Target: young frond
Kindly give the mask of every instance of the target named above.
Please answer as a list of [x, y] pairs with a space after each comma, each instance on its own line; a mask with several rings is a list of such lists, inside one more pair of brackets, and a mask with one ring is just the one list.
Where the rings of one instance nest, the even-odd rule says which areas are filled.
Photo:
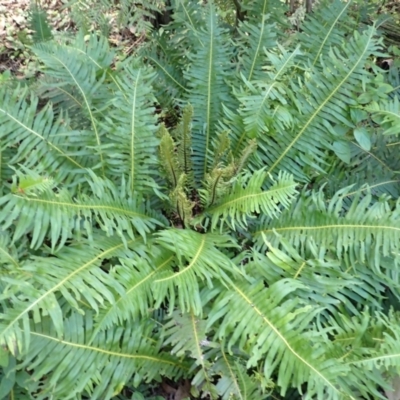
[[175, 153], [175, 143], [172, 137], [169, 133], [163, 124], [159, 129], [160, 143], [159, 148], [160, 158], [160, 162], [167, 178], [169, 182], [173, 189], [177, 187], [181, 172], [180, 167], [178, 161], [177, 155]]
[[173, 134], [178, 145], [178, 157], [182, 172], [186, 175], [187, 183], [189, 186], [193, 184], [192, 154], [192, 140], [191, 129], [193, 113], [193, 107], [189, 104], [183, 108], [181, 120]]

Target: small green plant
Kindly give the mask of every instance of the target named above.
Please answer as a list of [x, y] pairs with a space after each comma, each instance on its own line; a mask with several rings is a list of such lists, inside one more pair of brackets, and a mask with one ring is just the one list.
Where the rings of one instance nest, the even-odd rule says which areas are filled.
[[384, 398], [383, 391], [389, 390], [400, 366], [398, 266], [400, 233], [398, 132], [400, 127], [398, 94], [373, 61], [384, 54], [375, 28], [362, 26], [350, 14], [351, 2], [321, 3], [289, 40], [281, 33], [288, 26], [282, 1], [246, 1], [244, 19], [228, 29], [211, 0], [205, 5], [178, 0], [172, 4], [174, 20], [153, 35], [136, 56], [114, 65], [115, 55], [104, 38], [81, 34], [64, 41], [43, 40], [32, 47], [43, 66], [41, 77], [32, 87], [0, 87], [0, 310], [0, 364], [2, 368], [0, 398], [79, 399], [140, 398], [151, 395], [149, 388], [162, 381], [186, 387], [179, 396], [218, 399], [341, 399]]

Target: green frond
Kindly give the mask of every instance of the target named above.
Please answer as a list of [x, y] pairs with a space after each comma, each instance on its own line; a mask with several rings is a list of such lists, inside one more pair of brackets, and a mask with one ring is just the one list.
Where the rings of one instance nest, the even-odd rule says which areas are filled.
[[4, 232], [0, 231], [0, 264], [7, 270], [18, 270], [20, 267], [18, 250], [16, 246], [10, 243], [10, 240], [8, 232]]
[[259, 379], [255, 376], [250, 376], [245, 365], [242, 364], [239, 357], [232, 356], [221, 349], [221, 356], [215, 363], [212, 368], [214, 372], [218, 372], [221, 376], [216, 386], [219, 394], [222, 398], [222, 400], [229, 400], [233, 397], [242, 400], [262, 399], [265, 395], [264, 391], [274, 386], [271, 380], [265, 380], [265, 382], [269, 387], [264, 386], [263, 383], [264, 379]]
[[382, 129], [384, 135], [398, 135], [400, 132], [400, 104], [398, 98], [394, 96], [393, 100], [384, 102], [374, 102], [366, 107], [367, 111], [372, 114], [372, 117], [375, 123], [379, 124]]
[[217, 19], [212, 2], [210, 2], [206, 13], [207, 23], [205, 30], [199, 31], [198, 36], [204, 46], [198, 46], [197, 51], [188, 55], [190, 62], [190, 67], [185, 73], [189, 91], [184, 98], [193, 106], [194, 111], [193, 116], [192, 139], [193, 153], [192, 157], [193, 161], [194, 174], [197, 181], [203, 180], [210, 167], [210, 154], [212, 139], [218, 123], [222, 115], [222, 103], [233, 103], [229, 91], [229, 87], [226, 82], [232, 69], [229, 59], [233, 55], [226, 31], [217, 23]]
[[391, 257], [393, 261], [393, 266], [397, 265], [399, 252], [400, 229], [398, 223], [400, 216], [400, 210], [398, 204], [393, 210], [388, 202], [383, 200], [377, 203], [371, 204], [371, 195], [367, 193], [361, 198], [359, 194], [352, 201], [348, 210], [344, 211], [343, 206], [344, 198], [351, 189], [347, 188], [338, 192], [328, 203], [321, 192], [317, 193], [307, 192], [303, 194], [290, 210], [283, 212], [278, 220], [266, 219], [257, 227], [255, 235], [258, 239], [258, 245], [264, 247], [264, 238], [274, 245], [282, 237], [292, 243], [298, 244], [313, 240], [317, 246], [329, 249], [340, 259], [347, 254], [352, 263], [357, 261], [362, 264], [366, 263], [374, 268], [376, 272], [381, 271], [381, 262], [384, 257]]
[[115, 301], [107, 304], [106, 308], [101, 309], [98, 315], [95, 319], [95, 324], [96, 328], [93, 334], [94, 338], [98, 331], [111, 328], [115, 325], [121, 325], [126, 321], [136, 320], [139, 316], [144, 317], [148, 316], [154, 305], [154, 298], [152, 294], [152, 287], [160, 272], [165, 269], [170, 269], [175, 260], [173, 253], [166, 251], [160, 251], [161, 249], [153, 245], [151, 248], [151, 256], [147, 259], [136, 257], [132, 257], [128, 259], [119, 259], [120, 265], [117, 265], [110, 273], [117, 282], [123, 286], [123, 291], [119, 293], [115, 294]]
[[271, 284], [287, 278], [294, 279], [302, 284], [303, 288], [296, 291], [296, 296], [314, 307], [324, 307], [319, 317], [322, 319], [336, 312], [338, 308], [347, 310], [349, 314], [356, 315], [361, 312], [359, 304], [369, 303], [371, 308], [379, 309], [385, 292], [385, 283], [390, 284], [390, 280], [377, 277], [369, 268], [358, 265], [356, 269], [351, 268], [343, 261], [334, 257], [329, 251], [317, 246], [313, 240], [309, 240], [306, 247], [300, 252], [281, 237], [279, 241], [279, 248], [273, 246], [266, 241], [267, 251], [266, 255], [254, 251], [247, 267], [253, 271], [253, 276], [259, 276]]
[[173, 189], [177, 186], [181, 173], [180, 167], [178, 161], [177, 155], [175, 153], [175, 143], [172, 137], [169, 133], [165, 126], [166, 125], [161, 125], [159, 129], [160, 143], [159, 147], [160, 157], [159, 159], [168, 180]]
[[31, 349], [30, 344], [29, 319], [33, 317], [36, 322], [49, 315], [59, 338], [63, 333], [63, 314], [56, 296], [61, 295], [75, 309], [82, 313], [82, 300], [97, 312], [104, 302], [114, 302], [114, 293], [123, 293], [123, 287], [105, 271], [100, 267], [105, 260], [118, 256], [123, 257], [128, 257], [133, 253], [146, 254], [142, 239], [132, 240], [125, 243], [117, 239], [110, 239], [96, 235], [93, 241], [81, 241], [61, 250], [55, 255], [32, 256], [19, 267], [18, 274], [13, 274], [13, 278], [10, 282], [4, 277], [7, 287], [2, 296], [10, 299], [11, 305], [1, 317], [0, 324], [0, 343], [6, 346], [14, 355], [17, 350], [26, 352]]
[[[123, 182], [120, 187], [116, 187], [111, 181], [101, 179], [91, 173], [92, 181], [88, 182], [91, 188], [91, 194], [79, 193], [74, 199], [66, 188], [57, 188], [46, 178], [40, 178], [42, 187], [38, 190], [37, 185], [25, 192], [24, 186], [16, 186], [15, 191], [0, 198], [0, 219], [3, 229], [14, 227], [13, 241], [17, 240], [24, 235], [31, 234], [31, 248], [38, 248], [48, 237], [51, 241], [51, 249], [61, 248], [70, 237], [83, 231], [91, 238], [94, 221], [100, 225], [101, 229], [109, 236], [116, 234], [122, 237], [126, 234], [132, 240], [138, 232], [145, 240], [147, 234], [161, 223], [155, 213], [150, 211], [140, 196], [131, 195]], [[36, 174], [24, 175], [20, 172], [19, 179], [24, 185], [36, 178]]]
[[47, 318], [40, 323], [33, 324], [31, 332], [31, 348], [20, 368], [29, 368], [31, 375], [31, 381], [41, 381], [40, 390], [36, 397], [45, 400], [49, 396], [66, 399], [74, 399], [83, 392], [92, 399], [110, 399], [117, 395], [128, 382], [133, 381], [135, 386], [142, 382], [151, 381], [162, 376], [177, 378], [185, 373], [186, 366], [174, 357], [162, 351], [161, 342], [149, 339], [154, 327], [149, 321], [128, 325], [123, 328], [115, 327], [98, 334], [93, 342], [89, 345], [88, 340], [93, 329], [93, 321], [90, 312], [84, 316], [74, 313], [65, 320], [63, 326], [64, 336], [60, 338]]
[[115, 92], [112, 103], [112, 109], [108, 123], [108, 138], [113, 151], [109, 152], [108, 161], [111, 175], [119, 180], [122, 176], [126, 176], [129, 180], [131, 191], [151, 190], [150, 187], [154, 185], [152, 178], [156, 175], [157, 159], [157, 149], [159, 142], [156, 136], [157, 126], [157, 118], [154, 107], [155, 100], [152, 90], [152, 82], [154, 78], [154, 72], [145, 67], [130, 67], [127, 63], [115, 78], [121, 89]]
[[49, 24], [46, 11], [37, 4], [31, 3], [31, 9], [29, 15], [30, 28], [33, 32], [33, 42], [39, 42], [49, 40], [53, 38], [50, 25]]
[[348, 1], [335, 0], [333, 1], [325, 2], [324, 6], [320, 6], [315, 8], [313, 13], [307, 15], [306, 22], [302, 24], [301, 31], [298, 37], [304, 55], [307, 56], [307, 60], [314, 66], [319, 63], [321, 56], [327, 56], [333, 46], [341, 46], [346, 39], [346, 35], [353, 32], [356, 27], [355, 22], [352, 18], [348, 16], [348, 10], [352, 4], [352, 0]]
[[[231, 291], [221, 294], [214, 303], [209, 319], [209, 326], [215, 325], [217, 321], [216, 336], [225, 342], [229, 351], [235, 346], [251, 355], [246, 368], [254, 367], [261, 359], [264, 365], [263, 370], [266, 380], [277, 372], [277, 383], [280, 387], [282, 396], [290, 386], [298, 387], [307, 381], [307, 396], [328, 399], [340, 399], [344, 397], [339, 384], [339, 378], [350, 369], [331, 359], [325, 358], [323, 353], [316, 349], [323, 347], [323, 342], [317, 332], [312, 332], [308, 330], [309, 323], [318, 310], [301, 307], [301, 303], [295, 298], [287, 298], [293, 290], [302, 289], [302, 284], [290, 279], [283, 279], [267, 288], [262, 281], [257, 281], [252, 284], [246, 283], [234, 283], [228, 284]], [[312, 347], [314, 356], [309, 356]]]
[[263, 79], [265, 74], [263, 71], [267, 59], [264, 52], [273, 48], [276, 46], [276, 30], [274, 24], [268, 24], [269, 15], [268, 14], [268, 6], [271, 0], [264, 0], [260, 12], [259, 21], [245, 21], [239, 25], [238, 31], [239, 35], [239, 39], [236, 43], [238, 47], [239, 70], [247, 81]]
[[251, 24], [258, 25], [263, 21], [265, 22], [266, 15], [268, 15], [270, 20], [274, 23], [279, 24], [281, 28], [287, 28], [288, 26], [284, 13], [287, 12], [287, 7], [285, 3], [279, 0], [247, 0], [242, 2], [243, 12], [245, 16], [245, 20], [250, 22]]
[[[199, 369], [191, 383], [201, 388], [203, 395], [208, 394], [215, 400], [217, 392], [209, 373], [212, 362], [207, 356], [204, 350], [208, 343], [206, 331], [207, 321], [199, 319], [193, 312], [186, 314], [182, 314], [178, 312], [174, 312], [169, 322], [164, 325], [164, 333], [166, 337], [164, 344], [172, 346], [171, 353], [181, 358], [187, 355], [195, 360], [195, 364]], [[191, 371], [195, 368], [192, 366]]]
[[1, 153], [7, 155], [7, 148], [18, 148], [8, 161], [9, 165], [23, 163], [26, 168], [41, 171], [46, 174], [51, 174], [57, 182], [64, 182], [74, 186], [83, 180], [77, 175], [77, 171], [84, 172], [88, 166], [97, 164], [97, 157], [92, 150], [74, 142], [80, 133], [70, 128], [67, 116], [61, 114], [57, 118], [50, 104], [39, 109], [37, 97], [28, 94], [27, 90], [9, 91], [4, 87], [0, 87], [0, 139], [4, 148]]
[[185, 227], [189, 226], [193, 216], [193, 210], [195, 203], [188, 198], [186, 191], [186, 174], [181, 174], [178, 181], [176, 188], [171, 192], [169, 196], [171, 205], [177, 214], [180, 221], [183, 225]]
[[237, 247], [230, 236], [219, 234], [201, 234], [191, 230], [169, 229], [158, 233], [158, 243], [165, 249], [173, 252], [178, 259], [169, 270], [160, 271], [158, 278], [154, 281], [154, 294], [157, 298], [160, 305], [167, 295], [169, 299], [169, 310], [173, 310], [176, 304], [182, 311], [193, 312], [198, 316], [202, 311], [202, 299], [199, 294], [201, 286], [213, 287], [213, 279], [225, 281], [229, 279], [227, 275], [236, 271], [233, 263], [228, 256], [224, 254], [223, 249]]
[[[351, 94], [358, 87], [362, 87], [368, 77], [365, 71], [365, 64], [368, 57], [379, 50], [379, 46], [373, 38], [376, 31], [372, 28], [361, 35], [355, 32], [354, 37], [341, 47], [343, 54], [337, 49], [330, 50], [329, 57], [323, 59], [323, 69], [314, 68], [306, 82], [299, 87], [292, 85], [294, 91], [298, 91], [296, 100], [300, 113], [294, 113], [296, 122], [291, 129], [280, 132], [279, 137], [269, 136], [262, 138], [261, 155], [263, 162], [268, 165], [267, 171], [272, 174], [278, 167], [292, 173], [300, 179], [304, 179], [304, 174], [300, 170], [307, 165], [322, 172], [321, 168], [325, 163], [325, 149], [335, 149], [336, 143], [331, 144], [334, 140], [329, 140], [331, 133], [330, 126], [340, 125], [353, 126], [347, 115], [349, 107], [358, 104]], [[345, 57], [347, 59], [346, 64], [341, 60]], [[340, 140], [334, 138], [340, 144]]]
[[223, 197], [214, 205], [208, 208], [205, 213], [211, 215], [212, 229], [214, 229], [217, 225], [226, 223], [234, 229], [237, 226], [242, 227], [246, 227], [249, 219], [256, 217], [258, 215], [265, 215], [269, 218], [276, 218], [280, 213], [282, 208], [287, 208], [290, 204], [296, 192], [295, 188], [296, 184], [291, 175], [282, 172], [277, 179], [267, 190], [263, 189], [265, 181], [268, 175], [263, 169], [255, 172], [250, 176], [247, 174], [237, 178], [229, 194]]
[[189, 186], [193, 185], [192, 153], [192, 140], [191, 129], [193, 113], [193, 107], [189, 104], [183, 108], [181, 120], [177, 127], [173, 133], [178, 145], [177, 151], [179, 162], [182, 172], [186, 175], [187, 183]]
[[[96, 66], [83, 55], [78, 53], [75, 48], [68, 46], [60, 46], [52, 42], [36, 44], [33, 49], [37, 57], [44, 63], [46, 75], [58, 81], [59, 82], [57, 86], [65, 88], [76, 104], [76, 106], [82, 116], [83, 125], [90, 133], [86, 131], [87, 137], [88, 145], [94, 147], [95, 151], [101, 171], [104, 177], [105, 172], [104, 157], [102, 146], [105, 133], [101, 128], [98, 108], [100, 104], [104, 105], [108, 96], [106, 88], [103, 84], [104, 76], [102, 76], [98, 79], [96, 75], [97, 70]], [[98, 100], [101, 99], [103, 104]]]
[[243, 129], [239, 131], [239, 135], [234, 135], [234, 154], [237, 155], [242, 149], [248, 139], [261, 138], [266, 134], [274, 136], [279, 132], [293, 127], [294, 122], [293, 118], [288, 110], [288, 104], [287, 95], [290, 99], [291, 93], [287, 73], [293, 67], [300, 53], [298, 46], [293, 52], [286, 51], [282, 46], [278, 45], [278, 50], [267, 52], [266, 55], [270, 65], [266, 67], [262, 81], [249, 82], [242, 74], [242, 77], [245, 87], [238, 89], [234, 92], [240, 103], [239, 113], [244, 125]]

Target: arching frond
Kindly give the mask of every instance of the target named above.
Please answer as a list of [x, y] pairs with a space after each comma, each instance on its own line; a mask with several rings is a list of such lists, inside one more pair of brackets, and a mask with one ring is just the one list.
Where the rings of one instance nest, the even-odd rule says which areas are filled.
[[[358, 85], [362, 86], [363, 81], [367, 78], [364, 67], [368, 56], [377, 51], [379, 47], [373, 38], [375, 29], [371, 28], [361, 36], [356, 32], [354, 38], [347, 42], [346, 46], [342, 46], [344, 53], [337, 49], [332, 49], [329, 54], [329, 58], [324, 58], [322, 72], [315, 68], [312, 72], [309, 79], [304, 83], [304, 97], [300, 98], [301, 88], [292, 87], [297, 92], [298, 98], [295, 102], [302, 101], [298, 105], [301, 114], [294, 114], [297, 121], [293, 128], [279, 133], [279, 137], [262, 137], [264, 148], [263, 160], [268, 166], [267, 172], [273, 173], [277, 168], [287, 170], [300, 178], [302, 174], [299, 169], [308, 165], [318, 170], [325, 162], [324, 149], [329, 149], [333, 147], [328, 139], [331, 134], [327, 127], [331, 124], [338, 124], [352, 126], [346, 117], [348, 107], [357, 103], [349, 93]], [[348, 60], [344, 65], [343, 57]]]
[[33, 324], [31, 332], [31, 349], [21, 367], [29, 367], [33, 381], [40, 381], [40, 392], [35, 396], [39, 399], [47, 399], [49, 395], [57, 398], [70, 399], [75, 399], [77, 395], [84, 393], [92, 399], [110, 399], [119, 393], [125, 385], [132, 380], [136, 385], [140, 382], [150, 381], [163, 376], [177, 378], [185, 373], [186, 366], [174, 357], [162, 351], [160, 341], [155, 341], [150, 339], [151, 332], [154, 327], [150, 321], [109, 329], [99, 334], [91, 344], [87, 343], [93, 328], [93, 321], [90, 312], [84, 316], [74, 313], [64, 321], [63, 328], [64, 336], [60, 338], [47, 318], [40, 323]]
[[74, 309], [81, 310], [80, 301], [84, 301], [97, 312], [105, 301], [114, 302], [114, 292], [123, 292], [122, 286], [105, 271], [101, 267], [103, 261], [116, 256], [129, 257], [133, 251], [142, 255], [146, 254], [145, 248], [141, 239], [132, 240], [125, 243], [117, 239], [110, 239], [100, 236], [96, 236], [93, 242], [83, 241], [64, 248], [54, 256], [47, 255], [32, 257], [23, 264], [10, 283], [5, 279], [8, 284], [3, 295], [11, 300], [12, 306], [1, 316], [0, 325], [0, 343], [6, 346], [14, 355], [17, 350], [27, 352], [30, 348], [29, 319], [34, 315], [36, 321], [40, 321], [43, 316], [49, 315], [60, 338], [63, 332], [63, 315], [56, 296], [61, 294]]
[[155, 111], [154, 107], [155, 99], [152, 92], [152, 82], [155, 74], [146, 67], [130, 67], [127, 62], [124, 67], [116, 77], [120, 90], [116, 91], [113, 97], [112, 111], [107, 122], [108, 139], [112, 150], [107, 158], [110, 174], [113, 178], [119, 180], [122, 176], [126, 176], [130, 186], [131, 191], [138, 191], [151, 190], [148, 188], [155, 185], [152, 179], [155, 175], [157, 163], [157, 147], [159, 142], [155, 134], [157, 131]]
[[[63, 182], [74, 185], [82, 181], [81, 177], [77, 177], [77, 171], [84, 172], [88, 166], [95, 166], [97, 157], [92, 150], [81, 143], [77, 144], [74, 140], [80, 133], [70, 128], [67, 116], [62, 114], [56, 117], [50, 103], [38, 111], [39, 98], [28, 94], [27, 90], [18, 90], [14, 93], [1, 86], [0, 91], [0, 139], [2, 143], [2, 154], [13, 157], [7, 161], [11, 166], [22, 162], [28, 169], [35, 169], [51, 175], [59, 182]], [[10, 152], [6, 148], [18, 148]]]
[[71, 237], [72, 233], [79, 234], [83, 229], [90, 237], [93, 228], [92, 224], [95, 220], [110, 237], [115, 233], [121, 236], [125, 234], [132, 239], [137, 231], [144, 239], [147, 233], [160, 223], [155, 214], [150, 211], [140, 197], [131, 195], [124, 184], [118, 188], [109, 181], [98, 178], [92, 173], [92, 180], [90, 184], [92, 191], [91, 196], [83, 193], [74, 198], [67, 189], [56, 189], [53, 185], [42, 190], [28, 191], [25, 186], [30, 179], [28, 175], [19, 178], [21, 185], [16, 187], [15, 192], [4, 196], [0, 200], [0, 221], [4, 229], [15, 225], [13, 240], [17, 240], [22, 236], [32, 232], [31, 247], [38, 248], [46, 238], [50, 237], [52, 249], [56, 247], [60, 248]]
[[[266, 289], [262, 281], [251, 284], [234, 282], [229, 285], [230, 293], [225, 292], [215, 302], [209, 318], [209, 326], [218, 323], [216, 338], [224, 338], [229, 350], [235, 345], [245, 350], [251, 355], [246, 367], [254, 366], [258, 361], [263, 360], [264, 366], [264, 374], [267, 379], [275, 372], [278, 376], [277, 381], [283, 395], [291, 385], [298, 387], [303, 383], [308, 382], [307, 395], [330, 399], [340, 399], [344, 394], [339, 386], [339, 378], [350, 369], [333, 360], [325, 358], [322, 352], [315, 350], [323, 345], [316, 333], [307, 332], [309, 323], [315, 312], [307, 308], [302, 308], [297, 299], [285, 299], [291, 292], [302, 287], [301, 283], [288, 279], [284, 279]], [[314, 357], [310, 357], [309, 347], [314, 348]]]
[[307, 58], [307, 62], [314, 66], [319, 63], [321, 56], [326, 56], [332, 47], [342, 45], [346, 35], [352, 33], [356, 26], [354, 20], [348, 16], [348, 11], [352, 3], [352, 0], [344, 2], [340, 0], [335, 0], [320, 6], [315, 7], [314, 12], [307, 15], [306, 21], [302, 26], [302, 30], [298, 37], [302, 49], [304, 54]]
[[225, 248], [235, 247], [236, 245], [229, 236], [221, 234], [202, 234], [189, 230], [170, 229], [162, 231], [158, 234], [158, 241], [161, 246], [166, 249], [173, 252], [177, 256], [177, 261], [173, 264], [171, 269], [161, 271], [154, 283], [154, 293], [159, 305], [167, 295], [170, 303], [169, 306], [172, 311], [176, 301], [180, 309], [186, 311], [192, 311], [197, 315], [201, 314], [202, 308], [202, 300], [200, 296], [200, 283], [212, 288], [214, 279], [225, 281], [229, 279], [227, 274], [235, 272], [235, 268], [233, 263], [228, 256], [224, 254], [221, 250]]
[[388, 135], [396, 135], [400, 134], [400, 106], [399, 99], [395, 96], [393, 100], [379, 103], [375, 102], [365, 108], [372, 114], [372, 116], [375, 122], [381, 126], [383, 130], [383, 134]]
[[267, 190], [263, 190], [264, 183], [267, 177], [265, 171], [261, 170], [254, 173], [249, 177], [245, 175], [237, 179], [234, 183], [231, 191], [214, 205], [207, 209], [206, 213], [211, 215], [212, 226], [213, 230], [219, 223], [226, 223], [234, 229], [236, 225], [244, 228], [247, 224], [247, 220], [261, 214], [273, 218], [280, 214], [282, 208], [288, 207], [296, 192], [295, 188], [296, 184], [291, 175], [283, 173], [278, 178]]
[[384, 201], [379, 203], [371, 204], [371, 195], [365, 195], [361, 200], [359, 195], [353, 200], [347, 211], [343, 212], [343, 200], [349, 188], [336, 193], [333, 199], [326, 203], [323, 193], [305, 193], [294, 206], [291, 210], [284, 212], [278, 220], [266, 220], [258, 226], [256, 234], [260, 247], [264, 246], [264, 238], [272, 243], [276, 243], [280, 235], [296, 245], [306, 243], [308, 239], [312, 239], [319, 246], [330, 249], [339, 259], [347, 253], [349, 258], [353, 263], [357, 260], [362, 264], [366, 263], [380, 272], [380, 263], [383, 257], [392, 257], [394, 267], [399, 260], [400, 227], [399, 229], [400, 211], [398, 206], [392, 210], [389, 204]]
[[166, 337], [165, 345], [172, 345], [171, 354], [176, 354], [179, 358], [188, 354], [195, 360], [195, 364], [199, 369], [194, 378], [193, 383], [200, 387], [204, 395], [209, 393], [213, 399], [217, 393], [216, 389], [209, 374], [210, 368], [213, 362], [206, 354], [205, 347], [208, 342], [206, 332], [207, 321], [199, 319], [194, 313], [182, 314], [175, 312], [169, 322], [164, 325], [164, 333]]
[[264, 74], [262, 70], [268, 60], [265, 55], [265, 51], [274, 48], [276, 45], [276, 31], [274, 25], [268, 23], [268, 5], [269, 1], [264, 0], [259, 21], [245, 21], [239, 25], [238, 31], [240, 38], [237, 43], [238, 49], [239, 66], [238, 67], [241, 74], [249, 81], [263, 78]]
[[174, 254], [168, 251], [162, 251], [154, 245], [152, 249], [153, 254], [147, 259], [140, 258], [120, 259], [121, 264], [115, 267], [110, 273], [119, 284], [123, 286], [123, 292], [115, 294], [115, 301], [108, 304], [104, 309], [100, 310], [99, 315], [95, 318], [96, 328], [93, 334], [95, 336], [98, 331], [106, 329], [118, 324], [120, 325], [127, 321], [131, 321], [137, 318], [141, 315], [143, 317], [147, 316], [154, 305], [154, 298], [152, 292], [152, 287], [160, 272], [166, 269], [170, 269], [175, 260]]
[[227, 39], [226, 32], [217, 22], [217, 17], [211, 1], [206, 16], [207, 25], [206, 29], [198, 32], [198, 36], [204, 46], [198, 46], [194, 53], [188, 55], [190, 62], [190, 67], [185, 74], [188, 84], [189, 93], [184, 97], [193, 107], [193, 126], [192, 130], [193, 162], [194, 175], [197, 181], [201, 181], [208, 171], [210, 164], [211, 141], [219, 120], [222, 115], [222, 103], [231, 103], [232, 101], [226, 81], [232, 69], [229, 59], [232, 54], [232, 50]]

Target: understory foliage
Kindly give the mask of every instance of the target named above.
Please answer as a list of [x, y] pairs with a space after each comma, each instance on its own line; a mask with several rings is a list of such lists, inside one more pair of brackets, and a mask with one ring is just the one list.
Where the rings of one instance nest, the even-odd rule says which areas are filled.
[[399, 279], [400, 231], [399, 174], [400, 90], [392, 86], [395, 64], [389, 74], [376, 67], [375, 59], [385, 57], [378, 29], [362, 24], [353, 11], [351, 1], [319, 2], [298, 31], [293, 33], [287, 21], [285, 4], [278, 0], [247, 0], [242, 19], [235, 27], [222, 20], [214, 2], [172, 1], [173, 21], [152, 35], [136, 54], [118, 63], [105, 38], [80, 34], [73, 38], [45, 38], [32, 47], [42, 66], [38, 79], [32, 86], [0, 86], [0, 357], [2, 398], [70, 399], [151, 398], [147, 389], [162, 381], [172, 384], [189, 380], [192, 398], [227, 399], [384, 399], [400, 369], [400, 305]]

